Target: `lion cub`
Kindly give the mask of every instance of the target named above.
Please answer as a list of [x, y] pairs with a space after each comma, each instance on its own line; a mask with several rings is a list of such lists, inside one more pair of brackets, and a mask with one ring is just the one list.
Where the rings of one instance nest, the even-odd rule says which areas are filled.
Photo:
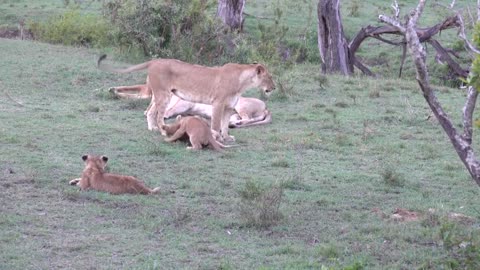
[[184, 140], [189, 139], [192, 146], [186, 148], [188, 149], [199, 150], [206, 146], [218, 151], [221, 151], [228, 146], [225, 146], [213, 138], [212, 132], [209, 126], [205, 120], [198, 116], [189, 116], [183, 117], [180, 115], [178, 115], [174, 123], [161, 126], [166, 132], [168, 138], [164, 140], [168, 142], [173, 142], [177, 140]]
[[143, 182], [131, 176], [127, 176], [107, 173], [104, 171], [109, 157], [103, 156], [84, 155], [82, 158], [85, 163], [85, 167], [82, 173], [82, 177], [69, 181], [70, 185], [78, 185], [82, 190], [86, 190], [90, 189], [107, 192], [114, 194], [122, 194], [126, 193], [135, 194], [145, 194], [158, 193], [161, 189], [158, 187], [150, 190]]

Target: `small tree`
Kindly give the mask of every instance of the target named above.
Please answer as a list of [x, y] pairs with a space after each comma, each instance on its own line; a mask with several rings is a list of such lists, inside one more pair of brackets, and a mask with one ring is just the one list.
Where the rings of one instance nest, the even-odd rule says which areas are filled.
[[[344, 75], [352, 75], [355, 67], [362, 71], [365, 75], [374, 76], [374, 73], [356, 57], [356, 52], [367, 38], [374, 38], [387, 44], [398, 46], [402, 46], [403, 52], [399, 75], [401, 76], [403, 66], [406, 55], [406, 43], [404, 39], [387, 38], [387, 36], [399, 37], [404, 38], [403, 28], [400, 24], [396, 24], [399, 16], [399, 7], [397, 1], [395, 0], [392, 6], [395, 12], [395, 16], [390, 22], [394, 25], [374, 26], [369, 25], [361, 28], [351, 41], [347, 42], [343, 31], [342, 22], [339, 9], [340, 4], [339, 0], [319, 0], [318, 5], [318, 45], [322, 62], [322, 72], [327, 73], [338, 72]], [[459, 16], [451, 16], [431, 27], [415, 28], [419, 37], [421, 43], [427, 42], [431, 44], [438, 56], [445, 62], [455, 75], [462, 77], [467, 77], [468, 71], [464, 69], [453, 59], [451, 55], [458, 57], [453, 50], [449, 50], [443, 47], [439, 41], [433, 37], [444, 30], [457, 27], [461, 24]]]
[[343, 32], [342, 20], [340, 14], [340, 0], [319, 0], [317, 8], [318, 20], [318, 44], [320, 55], [322, 62], [322, 73], [331, 73], [338, 72], [344, 75], [349, 75], [353, 73], [353, 61], [351, 61], [348, 43]]
[[[472, 145], [472, 138], [473, 134], [472, 125], [472, 118], [478, 95], [478, 91], [472, 87], [468, 88], [467, 96], [463, 110], [463, 134], [458, 130], [447, 114], [443, 109], [441, 104], [436, 97], [433, 87], [430, 85], [428, 71], [426, 63], [426, 54], [425, 49], [421, 44], [420, 37], [416, 29], [416, 24], [424, 9], [426, 0], [419, 0], [418, 6], [410, 14], [407, 18], [405, 23], [401, 23], [397, 18], [393, 18], [383, 15], [378, 16], [380, 20], [394, 27], [405, 36], [406, 43], [414, 62], [416, 70], [416, 78], [426, 101], [450, 140], [460, 159], [464, 164], [474, 181], [480, 186], [480, 162], [474, 152]], [[460, 28], [460, 35], [462, 39], [465, 37], [463, 23], [463, 21], [458, 13], [457, 15], [461, 23]], [[480, 7], [480, 0], [478, 0], [478, 7]], [[473, 74], [473, 79], [478, 75]], [[450, 6], [453, 7], [455, 0]]]
[[218, 0], [217, 16], [221, 19], [224, 24], [228, 26], [231, 30], [235, 30], [242, 31], [243, 27], [244, 20], [243, 13], [245, 5], [245, 0]]

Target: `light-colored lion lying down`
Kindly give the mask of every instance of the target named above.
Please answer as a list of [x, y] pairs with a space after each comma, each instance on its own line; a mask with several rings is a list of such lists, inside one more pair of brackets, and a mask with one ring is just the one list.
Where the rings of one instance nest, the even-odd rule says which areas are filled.
[[[237, 103], [234, 108], [234, 114], [230, 117], [229, 126], [231, 128], [240, 128], [271, 123], [272, 119], [270, 111], [266, 109], [266, 105], [261, 99], [240, 96]], [[184, 100], [174, 95], [171, 99], [164, 114], [164, 118], [171, 118], [180, 115], [184, 116], [189, 115], [199, 115], [205, 118], [210, 119], [212, 116], [212, 106], [207, 104], [196, 103]], [[113, 87], [109, 89], [111, 93], [121, 98], [138, 99], [142, 99], [151, 98], [151, 94], [152, 92], [149, 86], [149, 80], [147, 75], [146, 84]], [[149, 106], [145, 112], [149, 111], [150, 105]]]
[[114, 194], [122, 194], [126, 193], [135, 194], [148, 194], [157, 193], [161, 190], [159, 187], [152, 189], [148, 188], [143, 182], [134, 177], [108, 173], [104, 172], [108, 159], [106, 156], [101, 156], [85, 155], [81, 157], [85, 163], [85, 167], [82, 173], [82, 177], [69, 181], [70, 185], [75, 185], [79, 186], [81, 190], [90, 190], [88, 189], [107, 192]]
[[[231, 115], [229, 122], [229, 128], [239, 128], [267, 124], [271, 122], [271, 113], [267, 110], [264, 102], [255, 98], [239, 97], [239, 99], [235, 107], [234, 106], [235, 113]], [[195, 103], [183, 100], [173, 95], [164, 115], [164, 118], [171, 118], [180, 115], [186, 116], [189, 115], [198, 115], [208, 119], [210, 119], [212, 115], [212, 106], [207, 104]]]

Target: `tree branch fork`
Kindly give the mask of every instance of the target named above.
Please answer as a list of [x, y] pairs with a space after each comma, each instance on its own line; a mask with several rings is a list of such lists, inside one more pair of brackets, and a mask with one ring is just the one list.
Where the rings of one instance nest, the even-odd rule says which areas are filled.
[[[468, 87], [466, 100], [463, 109], [462, 120], [463, 118], [463, 135], [458, 131], [444, 110], [436, 97], [434, 90], [430, 85], [426, 62], [426, 55], [425, 50], [421, 43], [421, 35], [416, 27], [417, 20], [422, 15], [426, 0], [419, 0], [418, 5], [407, 18], [406, 23], [403, 25], [397, 20], [385, 17], [378, 17], [384, 22], [395, 28], [405, 36], [406, 43], [414, 62], [416, 69], [416, 78], [426, 101], [450, 140], [459, 157], [469, 172], [473, 180], [480, 186], [480, 163], [476, 156], [472, 147], [472, 139], [473, 135], [472, 120], [478, 95], [478, 91], [472, 87]], [[454, 23], [461, 23], [461, 29], [464, 29], [462, 18], [458, 15], [451, 18], [456, 18]]]

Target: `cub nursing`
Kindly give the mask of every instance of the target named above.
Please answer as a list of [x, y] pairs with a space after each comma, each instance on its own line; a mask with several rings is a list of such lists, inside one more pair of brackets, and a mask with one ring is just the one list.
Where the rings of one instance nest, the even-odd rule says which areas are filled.
[[188, 138], [192, 146], [186, 148], [188, 149], [199, 150], [206, 146], [218, 151], [222, 151], [226, 146], [220, 143], [213, 137], [212, 132], [210, 128], [205, 120], [198, 116], [189, 116], [183, 117], [178, 115], [174, 123], [162, 126], [162, 129], [166, 131], [166, 135], [169, 137], [164, 140], [168, 142], [173, 142], [177, 140], [184, 140]]

